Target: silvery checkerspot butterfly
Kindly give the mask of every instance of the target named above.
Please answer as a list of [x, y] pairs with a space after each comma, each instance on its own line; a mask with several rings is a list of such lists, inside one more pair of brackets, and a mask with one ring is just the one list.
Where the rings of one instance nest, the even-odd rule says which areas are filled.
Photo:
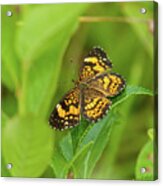
[[103, 118], [108, 111], [112, 103], [110, 98], [117, 95], [124, 89], [126, 84], [124, 79], [120, 75], [116, 73], [110, 72], [112, 68], [112, 64], [108, 58], [104, 50], [98, 47], [94, 47], [84, 59], [80, 71], [80, 75], [79, 80], [75, 83], [75, 87], [63, 97], [63, 99], [56, 106], [50, 116], [49, 122], [52, 127], [59, 130], [63, 130], [69, 128], [71, 128], [79, 124], [80, 122], [81, 115], [86, 119], [91, 122], [96, 122]]

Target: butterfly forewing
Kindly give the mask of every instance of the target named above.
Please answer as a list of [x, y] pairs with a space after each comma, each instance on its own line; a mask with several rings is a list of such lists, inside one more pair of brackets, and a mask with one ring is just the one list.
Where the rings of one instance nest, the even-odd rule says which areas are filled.
[[108, 58], [106, 54], [103, 50], [103, 49], [95, 47], [89, 53], [84, 59], [84, 63], [83, 61], [80, 74], [80, 81], [88, 81], [86, 80], [90, 79], [98, 74], [103, 73], [103, 72], [112, 68], [112, 64]]

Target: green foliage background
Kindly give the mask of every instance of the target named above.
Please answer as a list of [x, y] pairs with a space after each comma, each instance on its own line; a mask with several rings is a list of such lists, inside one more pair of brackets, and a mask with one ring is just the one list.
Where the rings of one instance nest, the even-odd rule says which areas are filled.
[[[27, 177], [74, 178], [119, 179], [125, 179], [152, 180], [157, 177], [154, 173], [154, 150], [155, 135], [153, 135], [154, 119], [154, 90], [153, 47], [154, 41], [151, 25], [153, 17], [154, 2], [136, 2], [134, 3], [89, 3], [41, 5], [19, 5], [7, 6], [3, 5], [1, 10], [2, 20], [2, 139], [2, 167], [1, 165], [2, 176]], [[93, 46], [100, 46], [104, 48], [113, 62], [113, 71], [122, 74], [125, 78], [127, 82], [127, 86], [124, 92], [119, 96], [113, 99], [113, 105], [111, 110], [105, 118], [93, 126], [83, 119], [77, 127], [64, 132], [54, 131], [48, 126], [48, 118], [50, 113], [53, 108], [67, 91], [73, 87], [72, 79], [77, 79], [78, 75], [78, 70], [83, 58]], [[100, 19], [96, 22], [91, 21], [87, 22], [88, 16], [103, 17], [111, 18], [105, 22]], [[141, 14], [139, 11], [144, 6], [147, 10], [147, 14]], [[14, 14], [10, 17], [6, 16], [6, 10], [11, 10]], [[11, 170], [6, 169], [6, 163], [12, 163], [13, 166]], [[145, 167], [147, 171], [143, 175], [140, 172], [141, 167]], [[147, 131], [148, 131], [152, 137], [148, 138]], [[121, 17], [118, 22], [116, 17]], [[86, 17], [85, 21], [80, 17]]]

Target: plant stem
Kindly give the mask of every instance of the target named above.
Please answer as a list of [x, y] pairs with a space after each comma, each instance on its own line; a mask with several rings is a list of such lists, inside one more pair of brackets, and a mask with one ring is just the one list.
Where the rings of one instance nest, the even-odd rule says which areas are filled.
[[97, 22], [114, 22], [129, 23], [147, 23], [151, 22], [151, 19], [146, 19], [131, 17], [133, 18], [129, 17], [131, 18], [125, 17], [104, 17], [100, 16], [102, 17], [98, 16], [96, 17], [94, 16], [83, 16], [79, 18], [79, 21], [82, 22], [86, 23]]

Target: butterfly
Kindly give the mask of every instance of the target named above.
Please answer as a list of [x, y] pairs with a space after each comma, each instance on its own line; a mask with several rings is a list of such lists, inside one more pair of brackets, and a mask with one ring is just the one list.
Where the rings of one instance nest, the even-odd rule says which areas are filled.
[[61, 131], [70, 128], [74, 127], [79, 124], [82, 116], [87, 120], [92, 123], [96, 122], [103, 118], [109, 110], [111, 106], [112, 102], [110, 98], [114, 97], [121, 93], [125, 89], [126, 83], [122, 76], [116, 73], [111, 72], [112, 64], [107, 55], [103, 49], [99, 47], [94, 47], [83, 60], [80, 70], [79, 80], [75, 84], [74, 88], [67, 93], [56, 106], [52, 112], [49, 119], [49, 123], [52, 127]]

